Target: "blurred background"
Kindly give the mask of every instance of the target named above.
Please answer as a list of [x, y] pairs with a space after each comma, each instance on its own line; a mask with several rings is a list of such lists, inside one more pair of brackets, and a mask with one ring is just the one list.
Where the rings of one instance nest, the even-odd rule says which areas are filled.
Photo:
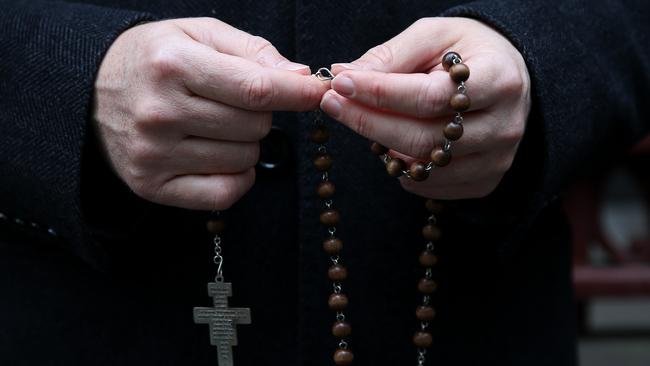
[[566, 211], [573, 228], [574, 264], [574, 280], [576, 291], [580, 332], [579, 354], [581, 366], [650, 366], [650, 136], [634, 148], [617, 164], [595, 176], [584, 177], [566, 192], [564, 199]]

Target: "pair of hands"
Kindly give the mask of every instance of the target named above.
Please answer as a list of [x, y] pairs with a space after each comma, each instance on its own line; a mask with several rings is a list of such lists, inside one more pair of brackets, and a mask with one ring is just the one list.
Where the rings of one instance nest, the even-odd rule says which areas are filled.
[[371, 49], [359, 59], [349, 64], [334, 64], [332, 70], [336, 77], [330, 85], [312, 76], [309, 67], [288, 61], [267, 41], [210, 18], [187, 18], [143, 24], [124, 32], [112, 45], [102, 63], [96, 80], [94, 117], [103, 151], [118, 176], [139, 196], [157, 203], [191, 209], [224, 210], [239, 200], [253, 185], [260, 141], [270, 131], [273, 111], [310, 111], [320, 107], [331, 116], [361, 135], [391, 148], [390, 154], [408, 161], [427, 160], [431, 149], [442, 142], [442, 129], [454, 113], [447, 104], [456, 87], [442, 67], [440, 59], [447, 50], [459, 51], [472, 73], [467, 85], [473, 108], [465, 114], [465, 135], [454, 146], [454, 161], [448, 167], [433, 170], [429, 180], [418, 183], [400, 177], [404, 189], [422, 196], [440, 199], [457, 199], [486, 196], [495, 188], [511, 165], [524, 132], [530, 104], [528, 71], [520, 53], [499, 33], [477, 21], [461, 18], [423, 18], [389, 41]]

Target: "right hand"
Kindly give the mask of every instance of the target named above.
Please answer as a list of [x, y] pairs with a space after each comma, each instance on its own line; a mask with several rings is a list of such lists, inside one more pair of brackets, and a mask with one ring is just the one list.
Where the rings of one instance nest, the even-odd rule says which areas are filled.
[[221, 210], [228, 208], [251, 188], [255, 179], [254, 167], [259, 158], [259, 142], [270, 130], [272, 121], [271, 110], [304, 111], [317, 109], [322, 96], [330, 86], [310, 75], [309, 67], [288, 61], [265, 39], [251, 35], [212, 18], [186, 18], [137, 25], [120, 35], [110, 48], [101, 65], [95, 85], [95, 101], [94, 118], [104, 154], [119, 177], [140, 197], [157, 203], [190, 209]]

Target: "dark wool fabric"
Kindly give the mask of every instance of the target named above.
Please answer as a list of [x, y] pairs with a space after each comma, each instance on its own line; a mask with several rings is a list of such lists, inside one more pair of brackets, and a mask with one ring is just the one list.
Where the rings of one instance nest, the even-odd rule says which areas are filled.
[[[478, 365], [573, 366], [576, 362], [568, 229], [556, 199], [562, 187], [580, 170], [605, 165], [648, 132], [650, 4], [643, 1], [367, 1], [137, 0], [22, 1], [0, 0], [0, 361], [0, 365], [216, 365], [216, 350], [209, 345], [207, 325], [193, 325], [191, 307], [211, 304], [204, 285], [213, 278], [212, 246], [203, 224], [208, 214], [155, 205], [137, 198], [112, 173], [98, 151], [90, 121], [94, 77], [111, 42], [124, 30], [143, 21], [177, 17], [212, 16], [271, 41], [285, 56], [314, 68], [352, 60], [398, 33], [419, 18], [436, 15], [474, 17], [496, 28], [520, 50], [528, 65], [533, 85], [533, 106], [526, 134], [512, 168], [496, 191], [484, 199], [453, 202], [441, 220], [445, 235], [438, 247], [441, 260], [434, 274], [440, 285], [434, 300], [439, 315], [433, 324], [434, 342], [427, 365]], [[336, 343], [329, 330], [334, 319], [325, 302], [331, 288], [326, 277], [328, 262], [320, 243], [326, 232], [317, 224], [321, 202], [313, 192], [319, 177], [310, 166], [315, 147], [308, 140], [310, 114], [276, 113], [273, 122], [288, 143], [290, 153], [281, 169], [259, 170], [256, 186], [226, 214], [230, 226], [224, 237], [227, 279], [235, 284], [231, 305], [252, 307], [253, 325], [238, 327], [237, 365], [330, 365]], [[338, 233], [346, 244], [343, 255], [352, 275], [344, 286], [352, 301], [347, 315], [355, 330], [350, 340], [358, 365], [415, 365], [415, 351], [410, 341], [415, 327], [416, 282], [420, 275], [416, 257], [423, 245], [419, 232], [425, 217], [421, 199], [403, 191], [396, 181], [386, 176], [364, 139], [330, 120], [333, 137], [329, 148], [336, 160], [331, 175], [338, 188], [336, 203], [344, 217]]]

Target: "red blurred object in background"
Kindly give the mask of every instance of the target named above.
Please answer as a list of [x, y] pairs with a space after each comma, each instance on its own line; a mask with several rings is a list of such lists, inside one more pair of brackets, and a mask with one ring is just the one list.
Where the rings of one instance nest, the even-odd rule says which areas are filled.
[[[600, 219], [603, 206], [603, 189], [609, 175], [605, 174], [596, 178], [578, 182], [568, 191], [565, 200], [565, 206], [573, 232], [574, 260], [574, 281], [578, 303], [584, 305], [589, 298], [600, 297], [650, 296], [650, 237], [636, 240], [624, 246], [616, 246], [612, 244], [605, 233]], [[639, 184], [643, 191], [646, 209], [650, 208], [650, 135], [632, 149], [622, 162], [630, 174]], [[597, 266], [589, 262], [589, 258], [594, 246], [598, 246], [606, 256], [606, 264]]]

